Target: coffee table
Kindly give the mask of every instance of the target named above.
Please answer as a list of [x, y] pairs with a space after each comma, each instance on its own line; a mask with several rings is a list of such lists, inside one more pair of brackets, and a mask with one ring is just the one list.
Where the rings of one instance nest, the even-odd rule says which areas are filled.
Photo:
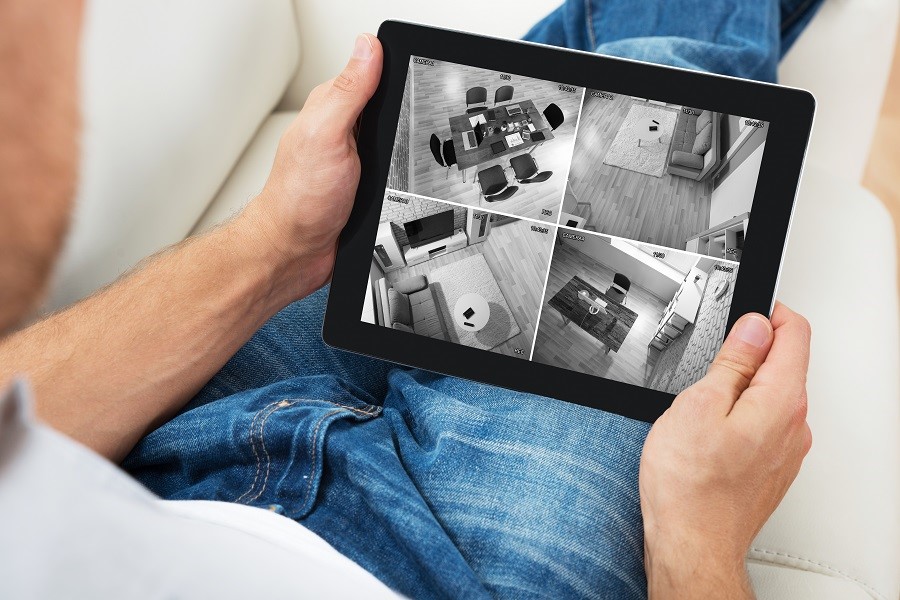
[[488, 303], [480, 294], [474, 293], [468, 293], [461, 296], [457, 301], [453, 312], [453, 316], [460, 328], [471, 331], [478, 331], [482, 329], [487, 325], [490, 315], [490, 308]]
[[[654, 122], [653, 118], [645, 117], [640, 119], [631, 127], [634, 134], [638, 139], [638, 146], [640, 147], [642, 141], [654, 141], [661, 143], [661, 139], [662, 132], [660, 124]], [[654, 131], [649, 128], [654, 125], [658, 128]]]

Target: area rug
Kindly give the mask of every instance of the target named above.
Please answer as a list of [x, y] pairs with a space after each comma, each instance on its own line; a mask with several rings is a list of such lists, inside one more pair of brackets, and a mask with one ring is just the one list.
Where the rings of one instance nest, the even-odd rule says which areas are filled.
[[[428, 274], [428, 281], [434, 285], [433, 290], [451, 341], [464, 345], [485, 350], [490, 350], [518, 335], [521, 331], [485, 259], [480, 253], [435, 269]], [[479, 331], [475, 332], [461, 328], [453, 317], [452, 312], [458, 299], [468, 293], [478, 293], [489, 303], [490, 315], [487, 325]]]
[[[677, 115], [677, 111], [636, 101], [631, 107], [614, 140], [603, 162], [609, 165], [661, 178], [664, 173]], [[643, 141], [639, 147], [639, 141], [633, 128], [641, 118], [650, 118], [658, 121], [661, 133], [660, 143], [653, 141]]]

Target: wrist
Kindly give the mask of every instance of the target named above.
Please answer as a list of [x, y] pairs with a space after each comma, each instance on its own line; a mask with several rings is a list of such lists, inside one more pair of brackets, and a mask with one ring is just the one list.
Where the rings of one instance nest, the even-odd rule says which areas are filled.
[[245, 210], [217, 231], [224, 238], [221, 242], [235, 254], [235, 263], [242, 266], [243, 278], [251, 280], [254, 288], [259, 294], [257, 300], [262, 308], [268, 313], [274, 314], [289, 304], [304, 296], [301, 280], [303, 257], [300, 251], [291, 252], [289, 247], [278, 240], [268, 224], [257, 216], [256, 211]]
[[715, 539], [705, 536], [678, 536], [665, 539], [649, 539], [645, 541], [645, 566], [648, 584], [648, 597], [652, 600], [668, 599], [689, 600], [712, 597], [753, 598], [745, 565], [745, 553], [728, 543], [717, 543]]

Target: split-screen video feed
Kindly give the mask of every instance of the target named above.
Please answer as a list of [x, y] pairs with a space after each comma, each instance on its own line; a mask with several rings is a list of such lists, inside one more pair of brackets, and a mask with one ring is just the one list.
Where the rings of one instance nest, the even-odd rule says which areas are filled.
[[757, 119], [612, 92], [588, 89], [414, 56], [410, 64], [361, 319], [377, 325], [677, 395], [704, 375], [723, 342], [770, 124]]

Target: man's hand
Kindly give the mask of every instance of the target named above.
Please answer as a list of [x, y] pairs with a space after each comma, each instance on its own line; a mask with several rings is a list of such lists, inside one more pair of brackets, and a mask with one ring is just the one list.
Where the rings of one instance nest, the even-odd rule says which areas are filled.
[[335, 79], [316, 89], [282, 141], [265, 190], [237, 218], [205, 234], [195, 236], [151, 258], [121, 280], [67, 310], [0, 341], [0, 387], [16, 374], [26, 375], [35, 390], [37, 415], [45, 422], [115, 461], [123, 459], [139, 439], [177, 412], [273, 314], [323, 285], [331, 274], [337, 237], [346, 222], [354, 199], [360, 171], [354, 136], [355, 122], [380, 80], [382, 52], [376, 37], [362, 36], [345, 71]]
[[752, 597], [743, 562], [755, 536], [783, 498], [811, 445], [811, 434], [806, 420], [807, 408], [806, 377], [809, 357], [810, 327], [804, 318], [778, 303], [770, 322], [759, 314], [746, 315], [736, 323], [706, 377], [680, 394], [651, 430], [643, 452], [639, 482], [645, 533], [646, 563], [650, 598]]
[[[330, 276], [334, 261], [337, 238], [348, 218], [354, 201], [360, 173], [360, 164], [356, 144], [356, 125], [362, 110], [376, 89], [382, 71], [382, 50], [379, 40], [371, 35], [361, 35], [357, 39], [351, 59], [341, 74], [313, 90], [301, 112], [281, 140], [272, 171], [261, 195], [248, 205], [241, 218], [263, 235], [285, 259], [290, 282], [296, 286], [294, 296], [299, 299], [324, 285]], [[302, 262], [303, 270], [296, 269]]]

